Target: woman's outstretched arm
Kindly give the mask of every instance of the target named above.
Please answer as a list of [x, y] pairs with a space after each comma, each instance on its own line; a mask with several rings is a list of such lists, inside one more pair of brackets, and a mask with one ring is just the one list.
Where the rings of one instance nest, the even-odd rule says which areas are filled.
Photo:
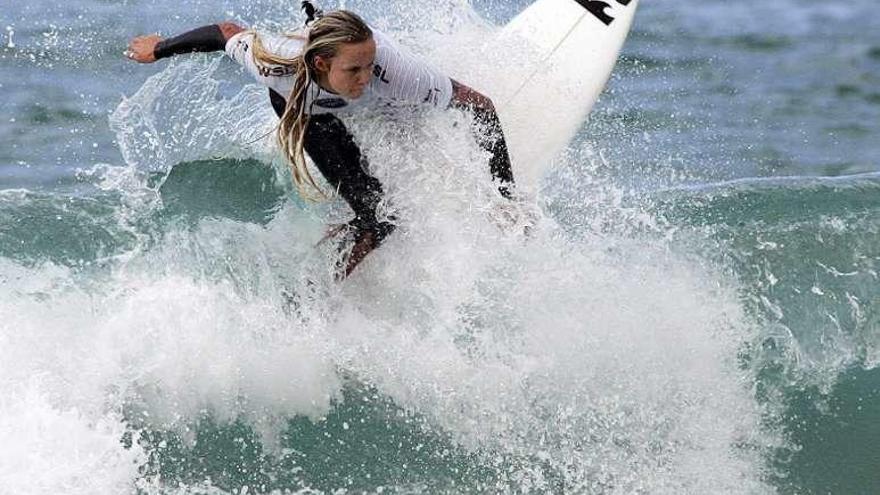
[[208, 52], [224, 50], [227, 40], [246, 29], [230, 21], [217, 24], [200, 27], [171, 38], [163, 39], [160, 35], [155, 34], [136, 37], [132, 39], [125, 53], [127, 57], [140, 63], [152, 63], [162, 58], [166, 58], [175, 55], [196, 52]]

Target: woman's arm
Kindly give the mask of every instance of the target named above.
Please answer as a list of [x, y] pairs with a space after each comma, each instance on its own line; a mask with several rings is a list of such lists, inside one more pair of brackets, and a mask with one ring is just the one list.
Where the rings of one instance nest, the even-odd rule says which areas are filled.
[[129, 44], [126, 54], [129, 58], [140, 63], [152, 63], [159, 59], [181, 54], [195, 52], [209, 52], [223, 50], [227, 41], [233, 36], [245, 30], [243, 27], [231, 22], [223, 22], [223, 23], [200, 27], [169, 39], [163, 39], [157, 34], [135, 37]]
[[453, 95], [449, 105], [472, 112], [475, 117], [475, 132], [478, 142], [483, 149], [491, 153], [490, 166], [491, 175], [501, 183], [498, 189], [501, 195], [512, 200], [512, 188], [514, 181], [507, 145], [503, 133], [500, 122], [491, 99], [471, 88], [452, 79]]

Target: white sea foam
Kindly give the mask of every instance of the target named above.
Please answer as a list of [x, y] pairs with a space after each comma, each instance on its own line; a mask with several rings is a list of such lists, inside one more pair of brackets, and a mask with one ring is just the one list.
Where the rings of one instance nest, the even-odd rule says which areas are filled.
[[122, 443], [124, 412], [139, 425], [187, 433], [187, 428], [208, 414], [220, 422], [244, 419], [262, 434], [265, 447], [272, 449], [287, 418], [303, 415], [317, 419], [327, 412], [340, 387], [331, 361], [323, 358], [306, 332], [288, 332], [291, 325], [278, 306], [240, 297], [228, 283], [162, 274], [154, 275], [121, 271], [101, 281], [91, 280], [86, 291], [59, 268], [27, 269], [4, 264], [2, 274], [10, 280], [16, 272], [27, 275], [27, 282], [3, 285], [0, 380], [4, 392], [0, 407], [0, 493], [123, 493], [134, 489], [139, 467], [145, 460], [137, 444], [127, 449]]
[[79, 410], [74, 406], [60, 406], [42, 392], [37, 378], [27, 382], [3, 386], [3, 395], [0, 399], [0, 492], [20, 495], [55, 493], [78, 494], [113, 493], [128, 493], [138, 475], [138, 469], [145, 459], [144, 454], [136, 445], [129, 449], [123, 448], [121, 443], [125, 428], [119, 417], [109, 414], [95, 418]]
[[[560, 482], [574, 490], [697, 494], [718, 486], [728, 493], [762, 492], [760, 458], [739, 446], [765, 443], [748, 376], [736, 366], [737, 351], [751, 331], [728, 280], [649, 241], [588, 232], [576, 240], [546, 218], [531, 238], [501, 233], [485, 213], [495, 205], [477, 149], [462, 143], [437, 168], [420, 165], [435, 158], [428, 141], [368, 147], [379, 174], [400, 217], [400, 230], [342, 286], [332, 286], [326, 276], [330, 262], [312, 248], [321, 229], [290, 205], [266, 227], [205, 218], [195, 229], [174, 229], [158, 243], [124, 260], [107, 274], [78, 274], [50, 265], [38, 268], [4, 264], [2, 355], [4, 390], [21, 390], [6, 397], [4, 423], [14, 440], [3, 444], [6, 457], [28, 450], [37, 453], [31, 471], [61, 450], [49, 442], [27, 443], [25, 430], [44, 428], [52, 439], [78, 427], [78, 439], [115, 460], [96, 471], [93, 457], [74, 466], [80, 476], [95, 475], [101, 486], [119, 486], [142, 454], [122, 447], [122, 411], [138, 411], [137, 423], [184, 433], [207, 413], [220, 422], [242, 420], [253, 426], [269, 449], [275, 445], [288, 417], [322, 417], [340, 397], [341, 371], [374, 386], [401, 407], [417, 412], [471, 451], [482, 452], [514, 487], [540, 491]], [[280, 293], [288, 283], [297, 288], [302, 276], [313, 277], [327, 295], [303, 298], [298, 316], [287, 315]], [[65, 488], [74, 475], [41, 479], [53, 487]], [[458, 117], [440, 115], [431, 124], [451, 129]], [[438, 139], [465, 140], [463, 130]], [[43, 411], [25, 419], [26, 410]]]
[[[729, 493], [769, 491], [761, 482], [761, 458], [738, 446], [773, 441], [761, 431], [758, 408], [749, 392], [749, 377], [735, 363], [739, 346], [751, 337], [752, 329], [739, 304], [732, 282], [682, 256], [666, 251], [662, 242], [588, 232], [576, 240], [548, 218], [531, 238], [500, 234], [485, 213], [494, 206], [480, 164], [466, 143], [450, 144], [467, 136], [451, 131], [439, 138], [449, 152], [441, 160], [420, 142], [409, 142], [407, 152], [386, 143], [369, 147], [377, 165], [373, 169], [388, 186], [390, 201], [402, 212], [402, 234], [373, 256], [343, 290], [345, 301], [332, 331], [337, 359], [399, 403], [426, 415], [470, 448], [503, 456], [499, 464], [514, 463], [508, 479], [524, 490], [547, 490], [556, 482], [575, 490], [666, 493], [698, 493], [720, 488]], [[613, 192], [582, 200], [595, 203], [583, 209], [638, 224], [645, 223], [642, 214], [615, 208]], [[433, 123], [453, 129], [443, 116]], [[462, 190], [475, 196], [463, 201]]]

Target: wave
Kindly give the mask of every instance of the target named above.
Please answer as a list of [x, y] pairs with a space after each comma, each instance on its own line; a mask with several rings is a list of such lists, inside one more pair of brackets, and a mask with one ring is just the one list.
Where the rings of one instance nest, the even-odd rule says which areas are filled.
[[793, 222], [834, 215], [857, 216], [880, 208], [880, 173], [863, 174], [837, 177], [788, 177], [750, 178], [716, 183], [692, 185], [657, 191], [651, 194], [651, 199], [656, 205], [657, 211], [669, 216], [671, 221], [690, 224], [711, 223], [735, 224], [755, 220], [780, 223]]
[[[142, 468], [137, 479], [146, 491], [173, 492], [176, 481], [193, 490], [241, 491], [245, 485], [257, 491], [341, 488], [372, 491], [388, 485], [403, 491], [627, 491], [648, 485], [656, 492], [701, 491], [706, 479], [732, 493], [769, 491], [760, 474], [760, 446], [776, 440], [764, 427], [737, 362], [737, 352], [755, 333], [726, 278], [647, 241], [610, 234], [572, 239], [548, 217], [530, 240], [500, 232], [485, 215], [492, 205], [477, 164], [483, 159], [452, 133], [446, 153], [465, 164], [458, 175], [419, 165], [436, 154], [432, 146], [415, 140], [400, 149], [377, 139], [370, 149], [396, 208], [403, 212], [400, 231], [342, 286], [330, 282], [331, 249], [314, 248], [329, 217], [318, 209], [304, 209], [275, 182], [275, 168], [263, 162], [230, 160], [185, 162], [136, 180], [120, 169], [96, 171], [96, 181], [118, 192], [118, 198], [70, 203], [80, 214], [95, 206], [85, 223], [134, 233], [130, 240], [115, 244], [117, 255], [101, 266], [67, 267], [63, 249], [36, 263], [22, 263], [5, 254], [1, 271], [7, 279], [27, 277], [29, 286], [3, 286], [3, 378], [6, 384], [27, 384], [25, 376], [37, 376], [47, 415], [77, 409], [83, 436], [70, 439], [57, 430], [50, 441], [83, 445], [105, 437], [87, 426], [97, 417], [123, 425], [126, 432], [108, 480], [130, 475], [124, 459], [135, 459]], [[67, 198], [23, 195], [9, 199], [20, 212], [42, 201], [48, 211], [60, 211]], [[475, 200], [462, 202], [462, 191], [476, 191]], [[11, 422], [28, 421], [13, 409]], [[70, 469], [93, 470], [85, 461]]]
[[750, 308], [765, 321], [768, 338], [774, 342], [774, 363], [784, 354], [784, 368], [793, 373], [785, 379], [820, 385], [826, 392], [835, 382], [838, 374], [852, 366], [877, 367], [880, 348], [876, 338], [880, 325], [875, 309], [880, 298], [877, 288], [879, 213], [880, 174], [865, 174], [855, 176], [828, 178], [799, 177], [744, 180], [660, 191], [650, 196], [654, 211], [677, 229], [681, 229], [679, 240], [696, 248], [703, 256], [729, 268], [742, 283], [744, 298]]

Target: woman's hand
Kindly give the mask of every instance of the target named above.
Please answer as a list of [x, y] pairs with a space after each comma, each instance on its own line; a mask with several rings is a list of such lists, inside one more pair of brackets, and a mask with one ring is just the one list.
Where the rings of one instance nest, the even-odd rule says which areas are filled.
[[157, 34], [136, 37], [130, 41], [128, 48], [124, 53], [130, 59], [140, 63], [152, 63], [157, 60], [154, 53], [155, 47], [163, 39]]

